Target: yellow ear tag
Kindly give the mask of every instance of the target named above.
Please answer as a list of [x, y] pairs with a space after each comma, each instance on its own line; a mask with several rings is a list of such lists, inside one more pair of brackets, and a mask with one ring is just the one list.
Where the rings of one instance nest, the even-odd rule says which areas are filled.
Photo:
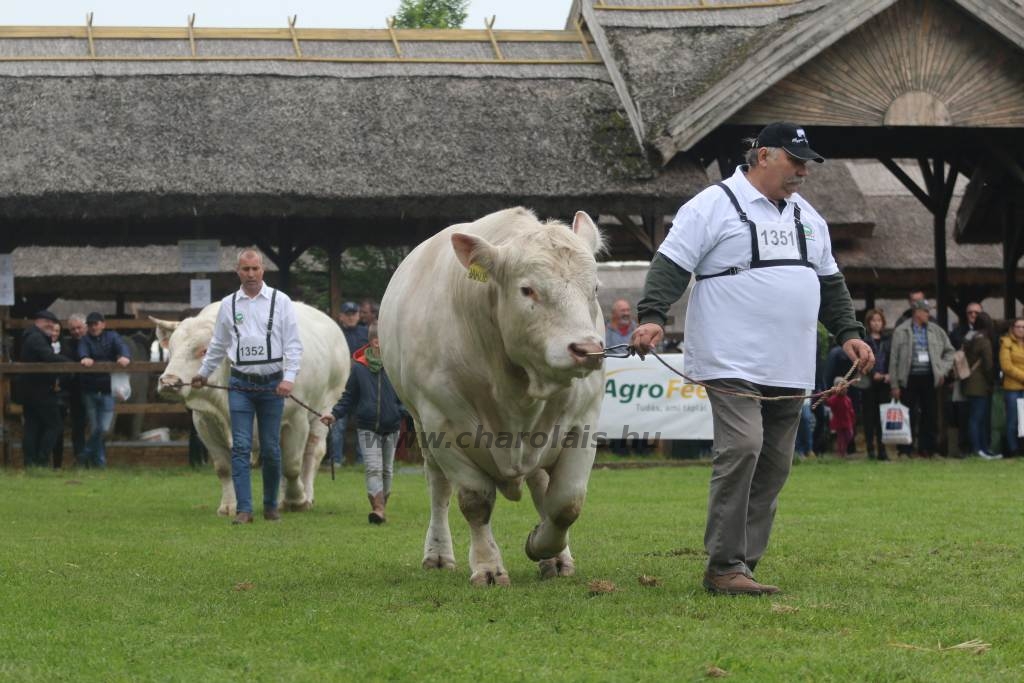
[[481, 282], [488, 282], [489, 278], [487, 271], [480, 265], [475, 263], [470, 265], [467, 272], [467, 276], [469, 279]]

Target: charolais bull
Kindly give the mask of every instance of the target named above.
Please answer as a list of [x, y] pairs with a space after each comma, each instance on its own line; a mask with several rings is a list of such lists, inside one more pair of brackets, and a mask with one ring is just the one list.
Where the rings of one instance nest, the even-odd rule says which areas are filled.
[[470, 529], [469, 563], [473, 585], [507, 585], [510, 581], [489, 523], [498, 490], [510, 500], [519, 500], [525, 481], [540, 519], [526, 541], [526, 555], [539, 563], [541, 577], [566, 576], [575, 572], [566, 534], [582, 510], [596, 449], [589, 437], [597, 421], [603, 390], [603, 321], [597, 298], [596, 254], [603, 248], [601, 234], [586, 213], [577, 213], [571, 227], [559, 222], [540, 222], [531, 211], [517, 207], [491, 214], [472, 223], [451, 226], [418, 246], [397, 269], [382, 300], [379, 323], [383, 360], [398, 394], [418, 425], [431, 501], [431, 515], [424, 546], [424, 568], [455, 568], [448, 512], [453, 489]]
[[[236, 499], [231, 477], [231, 429], [227, 390], [213, 388], [194, 389], [188, 383], [198, 370], [211, 339], [220, 301], [205, 307], [198, 315], [179, 322], [153, 319], [157, 326], [157, 334], [160, 341], [168, 340], [168, 365], [159, 379], [160, 396], [182, 399], [192, 412], [193, 424], [209, 452], [223, 492], [217, 514], [231, 516], [236, 513]], [[315, 410], [327, 412], [343, 392], [350, 370], [350, 356], [345, 338], [338, 326], [325, 314], [304, 304], [294, 303], [304, 352], [294, 391], [295, 396]], [[325, 451], [326, 428], [317, 417], [293, 401], [287, 399], [281, 426], [282, 474], [282, 510], [291, 511], [307, 510], [312, 506], [314, 497], [314, 478]], [[229, 363], [224, 362], [209, 379], [210, 384], [228, 386]], [[258, 452], [257, 444], [254, 448], [254, 458]]]

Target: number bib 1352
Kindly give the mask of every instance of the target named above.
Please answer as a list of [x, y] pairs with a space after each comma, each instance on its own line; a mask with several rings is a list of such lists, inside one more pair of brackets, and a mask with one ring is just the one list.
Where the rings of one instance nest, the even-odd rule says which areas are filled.
[[241, 339], [238, 346], [238, 362], [266, 361], [269, 360], [269, 351], [266, 337], [250, 336], [246, 336]]

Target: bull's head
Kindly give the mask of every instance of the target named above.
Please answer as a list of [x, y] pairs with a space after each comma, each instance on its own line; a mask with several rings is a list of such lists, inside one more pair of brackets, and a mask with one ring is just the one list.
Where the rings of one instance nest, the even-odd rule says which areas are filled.
[[191, 389], [189, 382], [198, 371], [212, 335], [212, 321], [206, 321], [202, 317], [186, 319], [180, 322], [160, 320], [153, 317], [149, 318], [155, 323], [158, 342], [167, 348], [168, 364], [158, 382], [159, 394], [164, 398], [186, 399]]
[[531, 220], [534, 226], [511, 230], [509, 239], [495, 245], [476, 235], [455, 232], [450, 236], [458, 260], [469, 272], [471, 278], [485, 282], [492, 290], [494, 315], [506, 354], [512, 362], [526, 373], [529, 383], [528, 394], [540, 400], [569, 385], [573, 378], [585, 376], [603, 366], [603, 321], [597, 298], [597, 269], [595, 255], [604, 248], [600, 233], [586, 212], [577, 212], [570, 231], [564, 224], [551, 222], [542, 224], [525, 210], [514, 220]]

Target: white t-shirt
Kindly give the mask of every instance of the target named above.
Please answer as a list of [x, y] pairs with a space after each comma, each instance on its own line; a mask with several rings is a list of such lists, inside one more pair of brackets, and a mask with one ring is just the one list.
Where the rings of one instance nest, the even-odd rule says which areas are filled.
[[712, 275], [736, 266], [743, 269], [740, 273], [696, 281], [689, 299], [685, 327], [686, 367], [689, 375], [700, 380], [732, 378], [770, 386], [813, 389], [820, 294], [819, 277], [837, 273], [826, 222], [797, 192], [790, 196], [783, 211], [751, 185], [741, 167], [724, 182], [733, 192], [742, 208], [758, 227], [793, 226], [794, 204], [799, 204], [811, 269], [801, 265], [785, 265], [750, 269], [752, 254], [750, 231], [721, 187], [710, 186], [681, 207], [659, 252], [682, 268], [696, 275]]

